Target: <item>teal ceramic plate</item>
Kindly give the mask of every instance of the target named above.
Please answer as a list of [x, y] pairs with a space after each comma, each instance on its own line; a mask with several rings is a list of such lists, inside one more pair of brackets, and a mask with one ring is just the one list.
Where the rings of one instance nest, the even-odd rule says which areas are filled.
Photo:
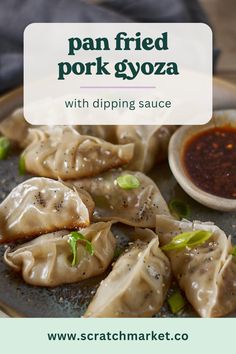
[[[0, 307], [12, 316], [35, 317], [77, 317], [82, 316], [93, 296], [99, 283], [106, 274], [102, 276], [84, 281], [77, 284], [65, 285], [54, 288], [43, 288], [27, 285], [20, 276], [16, 274], [3, 263], [2, 256], [5, 250], [5, 245], [0, 245]], [[236, 213], [224, 213], [211, 210], [199, 204], [189, 197], [179, 186], [171, 173], [167, 162], [155, 167], [149, 175], [158, 185], [163, 195], [167, 202], [175, 198], [179, 199], [187, 203], [191, 211], [191, 219], [195, 219], [203, 221], [213, 221], [227, 233], [232, 235], [236, 244]], [[0, 201], [2, 201], [11, 189], [30, 176], [18, 176], [18, 160], [19, 156], [16, 152], [5, 161], [1, 161], [0, 170]], [[118, 224], [113, 226], [115, 230], [115, 234], [119, 236], [119, 242], [123, 247], [129, 241], [125, 236], [125, 232], [128, 231], [128, 227]], [[158, 317], [173, 317], [166, 303], [158, 315]], [[185, 317], [191, 317], [196, 315], [190, 305], [178, 316]], [[173, 282], [172, 288], [177, 286]]]

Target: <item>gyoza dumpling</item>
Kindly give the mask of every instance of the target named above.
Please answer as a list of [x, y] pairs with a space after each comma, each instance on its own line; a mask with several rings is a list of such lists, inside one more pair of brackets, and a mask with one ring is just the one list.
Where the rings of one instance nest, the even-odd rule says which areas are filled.
[[153, 166], [155, 162], [160, 161], [167, 156], [168, 146], [169, 141], [171, 136], [174, 132], [176, 130], [176, 126], [153, 126], [135, 125], [129, 126], [125, 125], [119, 125], [117, 128], [117, 140], [119, 144], [135, 143], [133, 160], [128, 164], [127, 168], [131, 170], [135, 170], [144, 172], [148, 172]]
[[160, 249], [158, 237], [150, 230], [138, 229], [141, 238], [146, 237], [144, 233], [153, 233], [153, 239], [149, 244], [144, 242], [138, 241], [134, 243], [132, 247], [119, 258], [113, 267], [111, 272], [106, 279], [101, 282], [96, 294], [85, 313], [85, 317], [150, 317], [157, 313], [163, 304], [171, 279], [171, 275], [170, 264], [168, 259]]
[[90, 196], [86, 191], [68, 187], [61, 182], [46, 178], [32, 178], [15, 187], [7, 197], [0, 205], [0, 243], [8, 242], [27, 237], [34, 237], [38, 235], [63, 229], [74, 229], [90, 225], [90, 218], [94, 208], [94, 203]]
[[[157, 186], [149, 177], [140, 172], [113, 170], [96, 177], [83, 179], [76, 181], [72, 181], [73, 185], [84, 189], [90, 193], [95, 202], [95, 211], [92, 218], [97, 221], [101, 220], [105, 221], [110, 220], [118, 221], [132, 226], [147, 227], [151, 228], [156, 226], [156, 215], [159, 214], [170, 215], [168, 207]], [[117, 182], [117, 177], [129, 175], [136, 177], [139, 182], [139, 187], [127, 190], [120, 187]]]
[[23, 115], [23, 108], [19, 108], [14, 111], [0, 123], [0, 133], [6, 137], [14, 143], [23, 148], [27, 146], [28, 140], [27, 138], [28, 132], [30, 125], [25, 119]]
[[73, 254], [69, 243], [71, 235], [70, 232], [65, 230], [43, 235], [29, 242], [19, 246], [12, 250], [7, 249], [4, 255], [4, 261], [17, 272], [21, 272], [22, 276], [26, 283], [39, 286], [55, 286], [66, 283], [73, 283], [101, 274], [106, 270], [113, 258], [116, 242], [111, 230], [110, 232], [111, 223], [104, 223], [103, 222], [90, 225], [86, 228], [79, 231], [85, 239], [89, 241], [94, 254], [89, 254], [86, 249], [86, 244], [83, 240], [76, 243], [76, 254], [77, 264], [72, 265]]
[[[228, 314], [236, 310], [236, 256], [229, 254], [225, 262], [222, 267], [217, 279], [218, 291], [216, 305], [213, 309], [212, 316], [217, 317], [225, 315], [223, 314]], [[230, 253], [232, 249], [230, 246]]]
[[176, 235], [195, 230], [204, 230], [212, 233], [211, 237], [203, 244], [197, 245], [193, 248], [186, 247], [182, 249], [165, 251], [171, 262], [172, 269], [179, 284], [185, 293], [188, 300], [199, 314], [201, 317], [214, 317], [223, 316], [236, 309], [236, 263], [231, 254], [232, 249], [231, 240], [227, 238], [224, 232], [212, 223], [203, 223], [198, 221], [192, 222], [185, 220], [179, 221], [163, 216], [157, 216], [157, 224], [156, 229], [162, 246], [168, 244]]
[[113, 143], [117, 143], [116, 132], [116, 125], [78, 125], [74, 126], [75, 130], [79, 132], [80, 134], [85, 135], [93, 136], [104, 140]]
[[29, 138], [32, 142], [23, 153], [26, 169], [30, 173], [40, 176], [55, 178], [59, 177], [64, 180], [69, 179], [73, 179], [97, 175], [112, 168], [121, 166], [128, 163], [133, 156], [133, 144], [121, 145], [114, 145], [96, 137], [81, 135], [70, 127], [58, 127], [50, 129], [31, 129]]

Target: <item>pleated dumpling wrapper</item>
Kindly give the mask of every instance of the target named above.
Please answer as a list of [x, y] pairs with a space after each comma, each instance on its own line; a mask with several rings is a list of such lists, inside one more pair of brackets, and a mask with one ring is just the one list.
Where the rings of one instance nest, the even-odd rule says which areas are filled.
[[[149, 177], [140, 172], [113, 170], [96, 177], [83, 179], [75, 181], [71, 181], [76, 187], [83, 188], [90, 193], [95, 202], [95, 210], [92, 218], [97, 221], [99, 220], [106, 221], [111, 220], [138, 227], [143, 227], [154, 228], [156, 224], [156, 214], [170, 215], [168, 207], [157, 186]], [[127, 188], [121, 184], [119, 184], [120, 179], [126, 181], [127, 175], [129, 180], [134, 178], [135, 185], [131, 188]]]
[[128, 163], [133, 157], [134, 144], [119, 145], [115, 145], [95, 137], [84, 135], [80, 135], [76, 130], [71, 127], [56, 127], [53, 129], [49, 128], [33, 129], [29, 130], [29, 138], [32, 142], [23, 153], [25, 165], [27, 171], [38, 176], [56, 178], [60, 178], [64, 180], [94, 176], [110, 169], [118, 167]]
[[[212, 223], [203, 223], [198, 221], [192, 222], [185, 220], [179, 221], [163, 216], [157, 216], [157, 223], [156, 230], [159, 237], [161, 246], [165, 246], [163, 248], [170, 259], [173, 272], [180, 286], [185, 293], [188, 300], [201, 317], [218, 317], [223, 316], [235, 310], [236, 310], [236, 258], [231, 254], [233, 248], [231, 243], [231, 239], [226, 237], [225, 233], [218, 227]], [[178, 246], [173, 246], [173, 241], [176, 245], [176, 239], [173, 238], [183, 233], [190, 233], [194, 231], [205, 230], [204, 234], [196, 232], [194, 237], [191, 239], [192, 247], [189, 243], [183, 248]], [[209, 233], [205, 242], [203, 238]], [[189, 237], [190, 234], [185, 234], [184, 238]], [[198, 243], [200, 239], [199, 235], [202, 239], [202, 243]], [[172, 246], [169, 245], [172, 240]]]
[[112, 143], [115, 144], [117, 143], [116, 132], [117, 126], [115, 125], [77, 125], [73, 127], [76, 131], [83, 135], [87, 135], [96, 137]]
[[167, 156], [169, 140], [177, 127], [173, 126], [147, 125], [148, 126], [140, 125], [134, 125], [130, 126], [124, 125], [118, 125], [117, 128], [117, 143], [122, 144], [134, 143], [134, 155], [127, 168], [131, 170], [135, 170], [145, 172], [147, 172], [153, 167], [154, 163], [163, 160]]
[[146, 229], [136, 229], [136, 232], [140, 234], [140, 238], [146, 238], [146, 233], [152, 234], [153, 238], [149, 243], [138, 241], [133, 244], [129, 250], [121, 255], [114, 265], [112, 270], [107, 277], [101, 283], [85, 314], [85, 317], [151, 317], [159, 311], [165, 299], [171, 280], [171, 273], [169, 260], [159, 248], [159, 241], [153, 231]]
[[11, 142], [19, 147], [24, 148], [26, 147], [29, 142], [27, 137], [29, 128], [32, 127], [25, 119], [23, 113], [23, 108], [19, 108], [15, 110], [8, 116], [2, 121], [0, 123], [0, 133], [4, 136], [8, 138]]
[[[75, 233], [75, 235], [79, 234], [83, 238], [75, 239], [74, 248], [74, 255], [70, 245], [70, 241], [74, 234], [74, 232], [63, 230], [41, 236], [29, 242], [19, 246], [12, 250], [7, 249], [4, 255], [4, 262], [16, 271], [22, 273], [22, 276], [26, 283], [38, 286], [44, 286], [51, 287], [67, 283], [73, 283], [102, 274], [107, 268], [111, 262], [114, 256], [116, 241], [110, 229], [111, 223], [99, 222], [91, 225]], [[75, 261], [73, 265], [73, 258]]]
[[94, 202], [88, 193], [75, 187], [71, 187], [67, 186], [61, 182], [46, 178], [35, 177], [28, 180], [15, 187], [0, 205], [0, 243], [9, 242], [28, 237], [35, 237], [41, 234], [52, 232], [63, 229], [77, 229], [81, 227], [87, 227], [90, 223], [90, 219], [94, 209]]

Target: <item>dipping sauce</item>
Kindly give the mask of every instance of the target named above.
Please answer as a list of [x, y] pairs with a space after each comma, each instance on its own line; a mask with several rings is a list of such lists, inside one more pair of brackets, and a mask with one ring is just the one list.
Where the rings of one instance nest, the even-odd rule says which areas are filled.
[[236, 199], [236, 128], [229, 126], [224, 126], [222, 127], [215, 127], [195, 135], [186, 143], [183, 154], [183, 160], [185, 168], [189, 176], [195, 185], [208, 193], [218, 196], [231, 199]]

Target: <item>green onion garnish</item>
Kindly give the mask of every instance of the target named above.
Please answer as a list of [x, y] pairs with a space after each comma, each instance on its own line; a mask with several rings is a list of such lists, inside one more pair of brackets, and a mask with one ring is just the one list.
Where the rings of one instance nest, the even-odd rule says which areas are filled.
[[0, 160], [2, 160], [6, 158], [9, 152], [10, 148], [10, 143], [9, 139], [8, 139], [5, 137], [0, 137]]
[[18, 170], [20, 175], [24, 175], [26, 172], [25, 159], [23, 155], [21, 155], [19, 159], [18, 166]]
[[70, 245], [73, 256], [72, 262], [71, 264], [72, 266], [76, 266], [78, 264], [77, 253], [77, 243], [78, 241], [82, 241], [85, 242], [85, 247], [87, 252], [91, 255], [95, 254], [94, 253], [94, 250], [92, 245], [91, 242], [86, 239], [81, 233], [74, 231], [72, 232], [71, 233], [69, 239], [69, 245]]
[[119, 257], [121, 255], [122, 251], [120, 247], [118, 245], [115, 249], [114, 253], [114, 257], [115, 259]]
[[180, 200], [174, 199], [169, 202], [169, 208], [171, 212], [172, 215], [180, 219], [185, 218], [189, 218], [190, 214], [190, 209], [188, 205], [184, 202]]
[[204, 244], [212, 235], [212, 232], [203, 230], [197, 230], [195, 231], [182, 233], [174, 237], [168, 244], [167, 244], [160, 248], [165, 251], [178, 250], [188, 247], [191, 248]]
[[233, 248], [232, 253], [231, 251], [231, 255], [236, 256], [236, 244]]
[[185, 307], [186, 301], [184, 297], [183, 297], [179, 291], [177, 291], [171, 295], [168, 300], [168, 303], [170, 307], [172, 313], [175, 314], [177, 313]]
[[127, 175], [123, 175], [118, 177], [116, 180], [116, 181], [120, 188], [128, 190], [130, 189], [134, 189], [139, 187], [140, 185], [140, 183], [136, 176], [128, 174]]

